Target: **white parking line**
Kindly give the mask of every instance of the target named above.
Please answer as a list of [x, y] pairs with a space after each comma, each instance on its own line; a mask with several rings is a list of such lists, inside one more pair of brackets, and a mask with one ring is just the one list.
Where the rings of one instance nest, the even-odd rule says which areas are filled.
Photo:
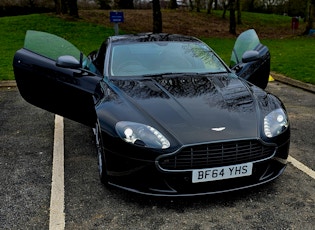
[[314, 171], [303, 164], [294, 158], [290, 156], [288, 158], [288, 163], [289, 161], [292, 165], [300, 170], [311, 177], [311, 178], [315, 179], [315, 171]]
[[63, 117], [55, 115], [55, 123], [54, 140], [53, 155], [52, 178], [51, 194], [50, 205], [50, 211], [49, 230], [63, 230], [65, 227], [64, 199], [64, 126]]

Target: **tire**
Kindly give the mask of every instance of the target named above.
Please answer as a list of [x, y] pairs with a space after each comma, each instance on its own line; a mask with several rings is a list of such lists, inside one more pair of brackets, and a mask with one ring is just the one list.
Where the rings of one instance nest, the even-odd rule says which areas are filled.
[[97, 155], [98, 163], [98, 167], [100, 180], [103, 184], [107, 186], [108, 184], [108, 176], [106, 172], [106, 169], [105, 164], [106, 166], [105, 159], [105, 155], [104, 151], [103, 144], [99, 122], [97, 122], [95, 131], [96, 143]]

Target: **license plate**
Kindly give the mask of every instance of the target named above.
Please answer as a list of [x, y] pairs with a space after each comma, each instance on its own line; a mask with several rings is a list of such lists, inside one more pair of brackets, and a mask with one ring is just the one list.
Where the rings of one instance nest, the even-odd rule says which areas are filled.
[[221, 180], [234, 178], [248, 176], [252, 175], [252, 173], [253, 163], [243, 163], [245, 164], [240, 164], [228, 166], [212, 168], [193, 170], [192, 173], [192, 183], [206, 182], [209, 181]]

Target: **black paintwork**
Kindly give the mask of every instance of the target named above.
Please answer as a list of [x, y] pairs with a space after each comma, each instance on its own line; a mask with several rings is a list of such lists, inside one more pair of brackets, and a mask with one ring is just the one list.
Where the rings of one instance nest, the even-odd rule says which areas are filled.
[[87, 125], [94, 126], [96, 118], [94, 106], [93, 95], [95, 90], [95, 86], [99, 83], [102, 78], [90, 72], [57, 67], [55, 61], [46, 58], [40, 57], [32, 52], [25, 49], [22, 49], [16, 52], [13, 63], [15, 78], [21, 94], [25, 100], [35, 105], [51, 112], [56, 113]]
[[254, 49], [259, 52], [259, 59], [251, 62], [245, 63], [242, 62], [232, 68], [236, 73], [238, 76], [258, 86], [264, 90], [267, 86], [269, 78], [270, 68], [270, 55], [269, 51], [267, 47], [261, 44]]
[[[98, 51], [92, 53], [88, 56], [97, 69], [93, 71], [86, 69], [66, 68], [56, 66], [56, 62], [25, 49], [18, 50], [15, 55], [13, 63], [16, 80], [21, 94], [28, 102], [47, 110], [96, 128], [96, 137], [99, 151], [102, 156], [102, 164], [103, 170], [102, 181], [121, 188], [138, 193], [165, 196], [199, 195], [230, 191], [262, 184], [275, 178], [283, 172], [288, 154], [290, 132], [289, 128], [282, 134], [274, 138], [267, 138], [263, 133], [263, 118], [274, 109], [279, 108], [285, 109], [280, 100], [274, 96], [262, 90], [266, 84], [266, 80], [256, 79], [269, 77], [270, 63], [270, 57], [268, 49], [262, 45], [257, 49], [264, 54], [259, 60], [248, 63], [240, 63], [236, 71], [242, 78], [236, 77], [232, 71], [220, 74], [206, 74], [198, 76], [192, 74], [148, 77], [133, 77], [128, 79], [111, 78], [105, 67], [109, 62], [106, 57], [112, 43], [120, 43], [176, 40], [201, 42], [197, 39], [178, 35], [158, 34], [125, 35], [123, 36], [111, 37], [104, 42]], [[162, 156], [179, 154], [184, 147], [216, 143], [224, 143], [256, 140], [263, 146], [273, 146], [275, 150], [271, 157], [254, 162], [253, 176], [248, 177], [196, 184], [191, 184], [191, 170], [171, 171], [162, 169], [158, 162]], [[171, 147], [163, 150], [151, 149], [127, 143], [120, 138], [116, 132], [115, 126], [118, 121], [132, 121], [152, 126], [164, 134], [171, 143]], [[225, 131], [217, 132], [211, 128], [225, 127]], [[257, 84], [260, 88], [246, 81], [242, 77]], [[105, 77], [101, 77], [100, 73], [104, 73]]]
[[[122, 80], [115, 80], [110, 82], [116, 86], [109, 89], [114, 94], [118, 95], [117, 100], [105, 100], [97, 107], [98, 119], [106, 121], [107, 119], [104, 114], [116, 118], [115, 123], [121, 120], [130, 120], [142, 123], [148, 124], [154, 127], [163, 127], [170, 133], [172, 133], [179, 142], [185, 144], [192, 144], [200, 142], [215, 141], [225, 139], [256, 138], [259, 134], [261, 122], [258, 114], [261, 109], [257, 103], [252, 92], [245, 82], [235, 77], [210, 75], [208, 76], [198, 77], [184, 76], [172, 78], [165, 78]], [[215, 127], [228, 127], [224, 132], [220, 132], [210, 131]], [[242, 130], [241, 134], [238, 130]]]

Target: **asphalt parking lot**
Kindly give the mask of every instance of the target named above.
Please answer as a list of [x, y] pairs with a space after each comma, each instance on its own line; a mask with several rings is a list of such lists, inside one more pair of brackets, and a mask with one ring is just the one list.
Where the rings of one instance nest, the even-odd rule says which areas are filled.
[[[136, 195], [115, 189], [107, 189], [99, 182], [98, 175], [96, 154], [93, 134], [90, 128], [64, 118], [64, 191], [65, 197], [64, 201], [65, 229], [314, 229], [315, 223], [315, 178], [290, 163], [282, 176], [272, 183], [251, 189], [218, 195], [187, 198], [159, 198]], [[24, 101], [15, 87], [1, 87], [0, 92], [0, 184], [0, 229], [49, 229], [50, 223], [51, 207], [52, 169], [54, 134], [54, 115], [31, 105]], [[270, 82], [267, 90], [280, 97], [286, 106], [289, 113], [292, 134], [291, 138], [290, 155], [312, 173], [315, 169], [315, 159], [314, 155], [315, 143], [314, 133], [315, 127], [315, 94], [277, 82]]]

